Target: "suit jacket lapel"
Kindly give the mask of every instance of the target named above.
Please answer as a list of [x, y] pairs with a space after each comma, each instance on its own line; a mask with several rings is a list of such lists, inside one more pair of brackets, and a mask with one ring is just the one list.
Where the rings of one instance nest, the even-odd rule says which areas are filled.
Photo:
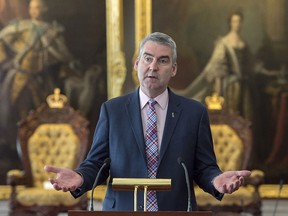
[[134, 134], [137, 144], [145, 162], [146, 162], [145, 142], [144, 139], [142, 121], [141, 116], [141, 112], [139, 94], [138, 90], [131, 94], [131, 95], [128, 99], [127, 103], [126, 104], [126, 108], [128, 119], [131, 125], [132, 130]]
[[175, 128], [182, 112], [181, 104], [177, 97], [174, 93], [169, 90], [169, 100], [167, 113], [166, 118], [165, 126], [162, 140], [160, 152], [160, 159], [158, 164], [159, 166], [170, 142], [172, 136]]

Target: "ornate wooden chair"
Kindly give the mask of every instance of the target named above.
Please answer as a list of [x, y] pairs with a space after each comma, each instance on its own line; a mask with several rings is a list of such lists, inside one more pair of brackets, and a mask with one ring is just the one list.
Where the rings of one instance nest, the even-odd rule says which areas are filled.
[[[208, 107], [212, 135], [214, 143], [214, 148], [218, 164], [222, 171], [246, 169], [248, 164], [252, 145], [252, 137], [251, 133], [250, 122], [244, 119], [236, 113], [221, 108], [224, 101], [224, 98], [214, 95], [206, 98], [206, 103]], [[225, 194], [223, 199], [220, 202], [197, 186], [195, 186], [195, 192], [199, 210], [212, 210], [215, 215], [222, 215], [235, 213], [248, 212], [252, 213], [252, 215], [261, 215], [261, 200], [258, 189], [264, 178], [264, 173], [259, 170], [252, 170], [252, 175], [246, 179], [246, 185], [242, 187], [232, 194]]]
[[[30, 113], [24, 120], [19, 123], [18, 138], [18, 145], [23, 163], [24, 171], [12, 170], [7, 173], [7, 183], [12, 186], [12, 191], [10, 199], [10, 215], [39, 215], [56, 216], [60, 212], [64, 212], [70, 209], [86, 209], [87, 205], [87, 197], [83, 196], [77, 199], [73, 198], [70, 193], [66, 193], [45, 187], [45, 185], [52, 185], [47, 181], [52, 174], [44, 171], [44, 165], [51, 165], [73, 169], [84, 159], [87, 149], [89, 131], [88, 128], [88, 121], [82, 116], [80, 112], [76, 111], [66, 103], [67, 99], [65, 96], [60, 94], [60, 90], [56, 89], [53, 95], [47, 96], [47, 103], [41, 105], [37, 110]], [[16, 186], [25, 184], [25, 189], [17, 190]]]

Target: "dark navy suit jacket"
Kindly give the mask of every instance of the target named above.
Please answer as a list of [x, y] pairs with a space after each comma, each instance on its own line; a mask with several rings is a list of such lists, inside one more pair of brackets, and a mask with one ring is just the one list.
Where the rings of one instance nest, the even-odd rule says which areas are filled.
[[[191, 200], [193, 210], [197, 209], [193, 186], [193, 180], [204, 190], [219, 199], [223, 196], [217, 192], [212, 184], [213, 178], [221, 173], [217, 165], [213, 148], [210, 126], [207, 110], [202, 104], [194, 100], [175, 95], [169, 88], [169, 101], [165, 125], [160, 152], [160, 156], [157, 173], [157, 178], [167, 178], [172, 180], [172, 186], [171, 191], [167, 191], [157, 192], [157, 196], [159, 211], [186, 211], [188, 194], [184, 171], [183, 167], [176, 160], [181, 156], [187, 167], [190, 179], [192, 199]], [[106, 158], [111, 157], [111, 166], [102, 173], [99, 183], [104, 182], [110, 174], [110, 182], [103, 205], [103, 210], [133, 211], [134, 200], [133, 191], [116, 191], [112, 189], [111, 182], [113, 178], [147, 178], [147, 174], [145, 144], [142, 125], [139, 97], [139, 89], [133, 93], [110, 100], [104, 103], [101, 108], [99, 120], [96, 127], [92, 145], [87, 157], [76, 171], [80, 173], [84, 179], [83, 185], [76, 191], [72, 193], [74, 197], [78, 197], [87, 191], [90, 190], [94, 182], [95, 176]], [[143, 192], [139, 192], [138, 199], [139, 209], [143, 209]]]

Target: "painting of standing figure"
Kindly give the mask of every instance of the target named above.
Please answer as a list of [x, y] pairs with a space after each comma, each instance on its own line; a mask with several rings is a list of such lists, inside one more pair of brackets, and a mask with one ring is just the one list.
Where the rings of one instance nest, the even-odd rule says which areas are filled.
[[[196, 99], [205, 104], [205, 97], [216, 93], [224, 98], [224, 107], [238, 113], [252, 123], [253, 139], [253, 146], [251, 158], [249, 162], [250, 167], [264, 170], [268, 183], [278, 183], [281, 178], [288, 180], [288, 176], [284, 170], [288, 160], [284, 160], [285, 156], [281, 156], [286, 164], [276, 163], [276, 152], [283, 152], [284, 142], [288, 137], [282, 131], [288, 130], [286, 124], [279, 122], [281, 110], [279, 104], [283, 103], [283, 91], [287, 90], [287, 67], [288, 61], [287, 57], [288, 51], [287, 32], [287, 2], [264, 1], [258, 0], [254, 1], [218, 0], [212, 2], [208, 0], [198, 1], [191, 1], [185, 0], [181, 1], [171, 0], [165, 10], [160, 10], [163, 0], [153, 1], [152, 24], [153, 31], [167, 32], [178, 41], [178, 52], [179, 60], [178, 77], [171, 81], [171, 88], [179, 94]], [[274, 172], [273, 166], [280, 167]], [[275, 27], [276, 19], [279, 28]], [[270, 156], [272, 149], [274, 155]]]
[[[70, 103], [75, 109], [79, 109], [91, 121], [91, 130], [95, 126], [98, 116], [97, 105], [106, 99], [106, 91], [105, 86], [106, 80], [105, 73], [106, 61], [105, 4], [100, 1], [87, 0], [83, 1], [72, 0], [74, 1], [39, 0], [15, 1], [1, 0], [0, 8], [7, 13], [1, 13], [0, 48], [0, 152], [4, 167], [0, 174], [0, 184], [4, 184], [7, 170], [20, 167], [20, 162], [17, 150], [17, 124], [21, 119], [25, 118], [30, 111], [35, 109], [45, 102], [48, 95], [52, 94], [55, 88], [60, 88], [62, 93], [67, 95]], [[97, 15], [94, 8], [100, 11]]]

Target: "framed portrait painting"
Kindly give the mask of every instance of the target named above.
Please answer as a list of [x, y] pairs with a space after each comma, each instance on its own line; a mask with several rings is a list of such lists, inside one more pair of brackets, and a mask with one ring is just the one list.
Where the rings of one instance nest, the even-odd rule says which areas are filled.
[[0, 184], [6, 184], [6, 172], [11, 169], [21, 168], [21, 163], [18, 155], [16, 142], [17, 132], [17, 122], [26, 117], [29, 112], [44, 103], [48, 95], [53, 93], [54, 88], [60, 88], [62, 94], [66, 95], [71, 106], [76, 109], [81, 111], [90, 123], [92, 133], [97, 121], [101, 103], [107, 99], [106, 73], [106, 5], [104, 0], [19, 0], [12, 1], [8, 0], [0, 0], [0, 7], [0, 107], [0, 155], [1, 159], [0, 166]]

